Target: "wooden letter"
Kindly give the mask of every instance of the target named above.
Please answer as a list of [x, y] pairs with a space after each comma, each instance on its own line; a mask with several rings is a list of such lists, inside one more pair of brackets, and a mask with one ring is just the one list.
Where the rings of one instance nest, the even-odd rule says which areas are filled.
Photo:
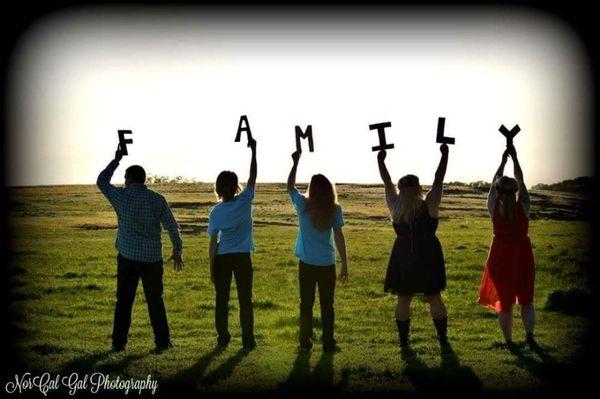
[[387, 144], [386, 139], [385, 132], [385, 128], [391, 127], [391, 122], [383, 122], [380, 123], [369, 125], [369, 130], [377, 130], [378, 135], [379, 139], [379, 146], [372, 147], [372, 151], [379, 151], [387, 149], [393, 149], [395, 144]]
[[300, 152], [302, 151], [301, 144], [301, 139], [308, 139], [309, 151], [310, 152], [314, 152], [313, 138], [312, 129], [312, 125], [308, 125], [305, 132], [304, 133], [300, 127], [301, 126], [295, 126], [295, 134], [296, 146], [296, 150]]
[[521, 130], [517, 123], [510, 131], [503, 125], [502, 124], [499, 130], [506, 138], [507, 142], [507, 146], [512, 145], [514, 136]]
[[[235, 142], [240, 142], [241, 140], [241, 133], [245, 131], [247, 134], [248, 143], [247, 145], [249, 148], [252, 136], [247, 116], [245, 115], [241, 115], [239, 123], [237, 133], [235, 138]], [[246, 124], [243, 128], [242, 124], [244, 123]]]
[[455, 138], [449, 137], [444, 137], [445, 119], [445, 117], [439, 117], [438, 120], [437, 134], [436, 141], [437, 143], [448, 144], [455, 144]]
[[127, 146], [127, 144], [132, 144], [133, 140], [130, 138], [125, 139], [125, 134], [132, 134], [132, 130], [118, 130], [119, 142], [119, 147], [123, 155], [128, 155]]

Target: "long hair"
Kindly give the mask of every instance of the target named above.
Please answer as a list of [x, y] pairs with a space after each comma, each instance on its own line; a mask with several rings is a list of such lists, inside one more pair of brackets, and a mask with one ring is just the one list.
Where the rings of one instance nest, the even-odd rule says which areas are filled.
[[311, 221], [314, 227], [322, 231], [332, 227], [334, 217], [337, 205], [337, 196], [335, 188], [331, 182], [322, 174], [317, 174], [312, 176], [308, 189], [308, 195], [306, 201], [306, 208], [309, 213]]
[[238, 183], [238, 177], [234, 172], [230, 171], [222, 171], [218, 176], [216, 181], [214, 190], [217, 198], [225, 202], [232, 200], [241, 190], [241, 188]]
[[409, 174], [401, 178], [398, 183], [398, 187], [399, 191], [398, 196], [391, 210], [391, 217], [393, 222], [398, 223], [411, 223], [415, 217], [420, 212], [424, 198], [422, 187], [417, 176]]
[[501, 215], [509, 226], [513, 226], [516, 219], [516, 194], [518, 190], [518, 182], [513, 178], [506, 176], [501, 176], [496, 180], [495, 185], [502, 210]]

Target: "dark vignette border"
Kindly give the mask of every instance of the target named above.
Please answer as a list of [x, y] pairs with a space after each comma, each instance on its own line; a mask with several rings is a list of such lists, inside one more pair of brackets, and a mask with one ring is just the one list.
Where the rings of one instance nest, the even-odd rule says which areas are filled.
[[[569, 26], [579, 38], [587, 55], [593, 74], [592, 123], [589, 140], [596, 176], [598, 169], [596, 157], [598, 142], [597, 138], [598, 128], [598, 92], [597, 73], [599, 20], [591, 7], [583, 2], [539, 1], [465, 1], [449, 3], [431, 1], [409, 2], [364, 1], [351, 3], [342, 1], [311, 1], [278, 3], [266, 1], [255, 2], [229, 1], [205, 1], [201, 2], [185, 1], [168, 2], [164, 1], [97, 1], [50, 0], [42, 2], [30, 2], [14, 3], [2, 13], [3, 34], [1, 38], [2, 63], [0, 73], [0, 94], [2, 109], [0, 118], [2, 125], [0, 140], [1, 184], [0, 188], [2, 241], [0, 280], [0, 333], [4, 335], [2, 341], [0, 375], [3, 379], [18, 372], [26, 371], [14, 343], [18, 333], [9, 323], [14, 317], [9, 308], [10, 290], [8, 267], [10, 260], [8, 214], [10, 206], [6, 184], [9, 167], [6, 160], [8, 135], [6, 118], [9, 60], [21, 36], [40, 19], [50, 14], [81, 6], [137, 5], [142, 6], [178, 6], [229, 7], [234, 14], [241, 7], [251, 7], [256, 11], [269, 7], [305, 7], [317, 13], [324, 8], [352, 9], [353, 11], [384, 6], [400, 9], [404, 6], [431, 7], [432, 11], [439, 6], [465, 7], [472, 6], [514, 6], [543, 12], [559, 18]], [[560, 394], [586, 393], [595, 386], [595, 371], [600, 368], [598, 364], [598, 333], [600, 333], [598, 307], [598, 271], [595, 267], [599, 252], [593, 245], [592, 254], [591, 282], [594, 302], [592, 317], [592, 325], [587, 342], [588, 350], [582, 356], [574, 373], [579, 376], [578, 380], [590, 382], [588, 386], [573, 386], [567, 381]], [[598, 238], [597, 210], [592, 206], [592, 243]], [[528, 397], [543, 397], [560, 392], [527, 392]], [[497, 396], [506, 397], [510, 392], [484, 393], [488, 397]], [[166, 389], [159, 389], [159, 396], [166, 394]], [[378, 393], [378, 397], [392, 397], [391, 393], [382, 395]], [[593, 205], [597, 199], [594, 189]], [[6, 395], [2, 385], [0, 394]], [[31, 396], [40, 397], [40, 393]]]

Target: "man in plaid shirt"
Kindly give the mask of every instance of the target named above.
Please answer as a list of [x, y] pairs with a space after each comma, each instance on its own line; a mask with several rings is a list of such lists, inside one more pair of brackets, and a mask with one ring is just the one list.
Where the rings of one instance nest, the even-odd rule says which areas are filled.
[[141, 277], [157, 349], [166, 349], [172, 346], [169, 337], [169, 330], [163, 298], [163, 259], [161, 237], [161, 225], [168, 230], [173, 247], [172, 254], [168, 261], [173, 260], [175, 270], [183, 270], [182, 245], [179, 229], [168, 204], [163, 196], [147, 188], [145, 184], [146, 175], [142, 166], [134, 165], [128, 168], [125, 173], [125, 187], [114, 187], [110, 181], [123, 155], [119, 146], [114, 159], [98, 176], [97, 183], [100, 190], [115, 209], [118, 219], [118, 232], [115, 246], [119, 252], [117, 258], [118, 269], [117, 276], [117, 302], [115, 307], [112, 343], [114, 350], [121, 351], [125, 349], [129, 329], [131, 322], [131, 313], [138, 283]]

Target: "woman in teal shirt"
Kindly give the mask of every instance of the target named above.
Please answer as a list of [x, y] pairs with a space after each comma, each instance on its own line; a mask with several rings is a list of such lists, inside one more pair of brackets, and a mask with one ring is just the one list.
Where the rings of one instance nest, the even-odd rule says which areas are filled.
[[335, 188], [327, 178], [321, 174], [313, 175], [308, 190], [308, 196], [304, 196], [296, 189], [295, 184], [297, 168], [301, 152], [297, 151], [292, 154], [293, 166], [288, 177], [287, 188], [297, 213], [299, 221], [299, 228], [296, 243], [295, 254], [299, 259], [300, 311], [300, 349], [306, 351], [312, 349], [312, 311], [314, 303], [316, 289], [318, 285], [323, 335], [322, 341], [323, 351], [334, 351], [336, 347], [333, 333], [334, 327], [334, 293], [336, 276], [335, 267], [336, 259], [335, 254], [334, 241], [340, 255], [342, 265], [339, 277], [343, 282], [347, 282], [348, 274], [345, 241], [342, 229], [344, 223], [341, 208], [336, 202], [336, 195]]
[[253, 316], [252, 290], [253, 272], [251, 254], [254, 249], [252, 230], [253, 229], [252, 204], [257, 174], [256, 147], [256, 141], [251, 139], [250, 144], [252, 155], [249, 178], [245, 189], [240, 192], [237, 175], [230, 171], [224, 171], [220, 173], [215, 184], [215, 193], [220, 201], [210, 212], [207, 232], [210, 237], [209, 251], [210, 275], [216, 291], [215, 318], [218, 345], [223, 347], [227, 346], [231, 338], [228, 328], [228, 306], [232, 276], [235, 277], [240, 311], [240, 319], [243, 347], [249, 350], [254, 349], [256, 345], [253, 330], [254, 321]]

